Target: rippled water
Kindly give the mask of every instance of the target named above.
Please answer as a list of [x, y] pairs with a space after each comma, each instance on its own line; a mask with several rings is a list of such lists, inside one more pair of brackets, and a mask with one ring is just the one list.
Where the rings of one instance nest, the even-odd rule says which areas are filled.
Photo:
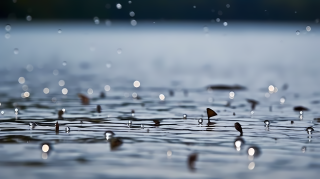
[[[1, 59], [0, 74], [0, 111], [5, 111], [0, 117], [0, 153], [1, 177], [48, 178], [64, 177], [83, 178], [196, 178], [265, 178], [276, 177], [289, 178], [316, 177], [319, 173], [320, 144], [319, 139], [320, 103], [318, 59], [319, 35], [317, 26], [313, 26], [311, 31], [307, 32], [304, 24], [248, 24], [228, 22], [228, 27], [221, 24], [148, 24], [139, 23], [135, 26], [115, 22], [109, 27], [92, 24], [51, 24], [39, 23], [25, 24], [21, 23], [11, 24], [10, 39], [3, 38], [0, 42], [0, 55]], [[246, 90], [234, 90], [234, 99], [229, 90], [207, 90], [206, 86], [215, 84], [237, 84], [245, 86]], [[211, 119], [215, 124], [207, 125], [207, 115], [205, 110], [209, 107], [219, 114]], [[90, 98], [90, 105], [82, 105], [77, 93], [82, 93]], [[292, 108], [300, 105], [310, 108], [301, 115]], [[260, 102], [253, 112], [247, 99], [254, 99]], [[241, 123], [243, 130], [243, 136], [233, 127], [236, 122]], [[269, 84], [278, 88], [276, 94], [268, 91]], [[105, 131], [111, 131], [116, 134], [106, 140]], [[57, 117], [60, 109], [66, 109], [62, 119]], [[305, 129], [311, 125], [315, 131], [309, 135]], [[96, 113], [96, 105], [101, 105], [102, 113]], [[33, 130], [28, 124], [33, 122], [38, 124]], [[138, 79], [141, 87], [135, 88], [134, 83]], [[161, 93], [166, 97], [162, 102], [158, 97]], [[55, 121], [59, 122], [59, 131], [55, 130]], [[22, 98], [26, 91], [30, 93], [28, 98]], [[265, 120], [270, 120], [270, 125], [265, 127]], [[50, 93], [44, 94], [44, 88], [48, 88]], [[203, 118], [202, 125], [198, 123], [198, 118]], [[67, 95], [62, 94], [64, 88], [67, 88]], [[19, 77], [24, 77], [24, 83], [20, 82]], [[101, 92], [105, 94], [105, 98], [100, 98]], [[300, 30], [300, 36], [296, 35], [296, 30]], [[155, 124], [154, 120], [160, 121], [160, 125]], [[49, 149], [42, 147], [48, 143]], [[203, 32], [204, 25], [209, 29]], [[18, 49], [19, 53], [15, 55], [14, 50]], [[66, 127], [70, 128], [69, 132], [64, 131]], [[250, 156], [253, 149], [256, 155]], [[19, 114], [14, 114], [17, 107]], [[127, 127], [130, 120], [132, 127]], [[3, 29], [4, 37], [7, 32]], [[283, 87], [287, 83], [288, 89]]]

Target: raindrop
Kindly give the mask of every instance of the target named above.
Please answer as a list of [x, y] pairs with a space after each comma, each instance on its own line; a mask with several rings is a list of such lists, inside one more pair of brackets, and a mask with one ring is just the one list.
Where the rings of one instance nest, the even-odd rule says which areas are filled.
[[112, 64], [111, 66], [111, 63], [106, 63], [106, 67], [109, 68], [111, 68]]
[[54, 70], [53, 73], [53, 75], [57, 76], [59, 73], [59, 71], [58, 70]]
[[1, 111], [1, 114], [4, 115], [4, 111]]
[[107, 26], [111, 26], [112, 24], [112, 22], [111, 21], [107, 19], [108, 20], [105, 20], [106, 27]]
[[203, 119], [201, 118], [199, 118], [198, 121], [199, 124], [202, 124], [203, 123]]
[[59, 86], [64, 86], [65, 85], [65, 81], [63, 80], [61, 80], [58, 82]]
[[49, 93], [49, 88], [44, 88], [43, 91], [46, 95], [47, 94]]
[[319, 23], [319, 19], [315, 19], [315, 23]]
[[183, 114], [183, 119], [186, 119], [187, 118], [187, 114]]
[[144, 129], [144, 125], [142, 123], [141, 125], [141, 129]]
[[298, 29], [296, 32], [296, 35], [300, 35], [300, 31]]
[[269, 120], [265, 120], [264, 122], [267, 128], [270, 124], [270, 121]]
[[307, 149], [304, 145], [301, 149], [302, 153], [305, 153]]
[[283, 97], [281, 98], [280, 99], [280, 104], [284, 104], [285, 102], [285, 98]]
[[26, 70], [29, 72], [33, 71], [33, 66], [29, 64], [26, 66]]
[[33, 20], [32, 19], [32, 18], [29, 14], [27, 17], [26, 15], [26, 20], [29, 21]]
[[15, 114], [17, 115], [19, 110], [16, 108], [15, 109]]
[[136, 16], [134, 15], [136, 14], [132, 11], [128, 14], [132, 17]]
[[119, 48], [118, 47], [117, 52], [119, 55], [122, 54], [122, 50], [123, 49]]
[[20, 84], [24, 84], [25, 82], [25, 78], [23, 77], [19, 77], [18, 81]]
[[311, 127], [308, 127], [306, 130], [308, 134], [313, 134], [311, 133], [315, 130]]
[[193, 8], [196, 8], [196, 6], [193, 6]]
[[65, 129], [65, 130], [68, 134], [70, 131], [70, 127], [67, 126]]
[[89, 95], [93, 94], [93, 91], [90, 87], [87, 91], [87, 92]]
[[109, 140], [112, 136], [116, 135], [111, 131], [106, 131], [104, 135], [105, 135], [106, 139]]
[[97, 26], [100, 22], [99, 18], [98, 17], [94, 17], [93, 19], [95, 24], [97, 24]]
[[11, 37], [10, 33], [6, 33], [5, 36], [6, 39], [9, 39]]
[[65, 66], [67, 65], [67, 62], [65, 61], [63, 61], [62, 65]]
[[127, 2], [130, 4], [133, 2], [129, 1]]
[[216, 22], [220, 22], [220, 18], [218, 18], [217, 17]]
[[116, 4], [117, 9], [121, 9], [122, 7], [123, 6], [119, 3]]
[[306, 29], [309, 33], [311, 31], [311, 27], [309, 26], [307, 26]]
[[226, 22], [224, 22], [223, 25], [226, 26], [229, 24]]
[[29, 125], [30, 129], [34, 129], [37, 125], [36, 123], [32, 122], [30, 122]]
[[132, 26], [136, 26], [137, 25], [137, 21], [133, 19], [134, 20], [130, 20], [132, 21], [130, 22]]
[[12, 25], [8, 24], [5, 26], [5, 30], [9, 32], [11, 30], [11, 26]]
[[127, 125], [130, 129], [132, 126], [132, 121], [130, 119], [127, 124]]
[[209, 29], [206, 25], [204, 28], [203, 26], [203, 30], [205, 33], [209, 32]]
[[226, 7], [229, 8], [230, 8], [230, 4], [226, 4]]
[[68, 89], [67, 88], [63, 88], [62, 90], [62, 94], [66, 95], [68, 93]]
[[15, 48], [13, 52], [15, 53], [13, 54], [18, 54], [19, 53], [19, 49], [17, 48]]
[[58, 32], [59, 34], [63, 32], [62, 31], [61, 29], [58, 29]]
[[165, 98], [166, 97], [162, 94], [161, 95], [160, 93], [159, 98], [162, 102]]

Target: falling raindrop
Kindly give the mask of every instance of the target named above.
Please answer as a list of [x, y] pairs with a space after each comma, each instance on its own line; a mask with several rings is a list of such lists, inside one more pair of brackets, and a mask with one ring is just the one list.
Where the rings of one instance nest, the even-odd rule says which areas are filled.
[[230, 8], [230, 4], [226, 4], [226, 7], [229, 8]]
[[136, 14], [132, 11], [128, 14], [132, 17], [136, 16], [134, 15]]
[[116, 4], [117, 9], [121, 9], [122, 7], [123, 6], [119, 3]]
[[112, 131], [106, 131], [105, 134], [104, 134], [106, 139], [108, 140], [115, 135]]
[[129, 120], [127, 124], [127, 125], [130, 129], [132, 126], [132, 120]]
[[296, 32], [296, 35], [300, 35], [300, 31], [298, 29]]
[[100, 22], [99, 18], [98, 17], [94, 17], [93, 19], [95, 24], [97, 24], [97, 26]]
[[4, 115], [4, 111], [1, 111], [1, 114]]
[[130, 20], [132, 21], [130, 22], [132, 26], [136, 26], [137, 25], [137, 21], [133, 19], [134, 20]]
[[61, 29], [58, 29], [58, 32], [59, 34], [63, 32], [62, 31]]
[[311, 31], [311, 27], [309, 26], [307, 26], [306, 29], [309, 33]]
[[11, 37], [10, 33], [6, 33], [5, 36], [6, 39], [9, 39]]
[[37, 125], [36, 123], [32, 122], [30, 122], [29, 125], [30, 129], [34, 129]]
[[27, 17], [26, 15], [26, 20], [29, 21], [33, 20], [32, 19], [32, 18], [29, 14]]
[[33, 66], [29, 64], [26, 66], [26, 70], [29, 72], [33, 71]]
[[280, 104], [284, 104], [285, 102], [285, 98], [283, 97], [281, 98], [280, 99]]
[[117, 52], [119, 55], [122, 54], [122, 50], [123, 49], [119, 48], [118, 47]]
[[106, 27], [107, 26], [111, 26], [112, 24], [112, 22], [111, 21], [107, 19], [108, 20], [105, 20]]
[[203, 119], [201, 118], [199, 118], [198, 121], [199, 124], [202, 124], [203, 123]]
[[216, 18], [216, 22], [220, 22], [220, 18]]
[[183, 114], [183, 119], [186, 119], [187, 118], [187, 114]]
[[111, 68], [112, 64], [111, 66], [111, 63], [106, 63], [106, 67], [109, 68]]
[[204, 32], [207, 33], [209, 32], [209, 28], [206, 26], [204, 26], [203, 29]]
[[11, 30], [11, 26], [12, 25], [8, 24], [5, 26], [5, 30], [9, 32]]
[[65, 61], [63, 61], [62, 65], [65, 66], [67, 65], [67, 62]]
[[226, 22], [224, 22], [223, 25], [226, 26], [229, 24]]
[[16, 108], [15, 109], [15, 114], [17, 115], [19, 110]]
[[133, 3], [131, 2], [133, 1], [128, 1], [129, 4]]
[[270, 122], [269, 120], [265, 120], [264, 122], [267, 128], [268, 126], [269, 128]]
[[53, 73], [53, 75], [57, 76], [59, 73], [59, 71], [58, 70], [54, 70]]
[[196, 8], [196, 6], [193, 6], [193, 8]]
[[17, 55], [19, 53], [19, 49], [17, 48], [15, 48], [13, 52], [15, 52], [13, 53]]

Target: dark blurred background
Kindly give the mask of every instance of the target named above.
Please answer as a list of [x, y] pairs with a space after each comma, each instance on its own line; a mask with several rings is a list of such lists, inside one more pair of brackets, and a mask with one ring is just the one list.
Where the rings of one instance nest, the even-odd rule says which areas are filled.
[[[0, 0], [0, 19], [25, 20], [26, 16], [31, 15], [33, 20], [84, 20], [91, 19], [96, 16], [100, 18], [104, 18], [114, 20], [125, 20], [132, 17], [128, 16], [130, 11], [136, 12], [134, 18], [138, 20], [145, 20], [186, 21], [209, 20], [218, 18], [229, 21], [231, 20], [250, 21], [306, 21], [315, 20], [320, 17], [320, 0], [134, 0], [130, 1], [126, 0]], [[117, 3], [121, 4], [121, 10], [116, 7]]]

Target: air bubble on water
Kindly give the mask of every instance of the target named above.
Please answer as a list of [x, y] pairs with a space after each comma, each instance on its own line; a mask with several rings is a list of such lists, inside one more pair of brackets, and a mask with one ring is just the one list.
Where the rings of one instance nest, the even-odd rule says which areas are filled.
[[106, 26], [111, 26], [112, 24], [111, 20], [108, 19], [106, 20], [105, 21]]
[[296, 32], [296, 35], [300, 35], [300, 31], [298, 29]]
[[216, 18], [216, 22], [220, 22], [220, 18]]
[[119, 55], [122, 53], [122, 49], [120, 48], [119, 49], [118, 47], [117, 52]]
[[201, 118], [199, 118], [198, 121], [199, 124], [202, 124], [203, 123], [203, 119]]
[[11, 37], [10, 33], [6, 33], [5, 36], [6, 39], [9, 39]]
[[306, 29], [309, 33], [311, 31], [311, 27], [309, 26], [307, 26]]
[[141, 129], [144, 129], [144, 125], [142, 123], [141, 125]]
[[29, 21], [33, 20], [32, 19], [32, 18], [29, 14], [27, 17], [26, 15], [26, 20]]
[[67, 62], [65, 61], [63, 61], [62, 65], [65, 66], [67, 65]]
[[17, 55], [19, 53], [19, 49], [17, 48], [15, 48], [13, 52], [15, 52], [13, 53]]
[[8, 24], [5, 26], [5, 29], [8, 33], [11, 29], [11, 26], [12, 25]]
[[265, 120], [264, 122], [267, 128], [270, 124], [270, 121], [269, 120]]
[[63, 32], [62, 31], [61, 29], [58, 29], [58, 32], [59, 34]]
[[133, 19], [134, 20], [130, 20], [132, 21], [130, 22], [132, 26], [136, 26], [137, 25], [137, 21]]
[[97, 24], [97, 26], [100, 22], [99, 18], [98, 17], [94, 17], [93, 19], [95, 24]]
[[1, 111], [1, 114], [4, 115], [4, 111]]
[[121, 9], [122, 7], [123, 6], [119, 3], [117, 3], [116, 6], [117, 9]]
[[226, 26], [229, 24], [226, 22], [224, 22], [223, 25]]
[[132, 11], [128, 14], [132, 17], [136, 16], [134, 15], [136, 14]]
[[127, 126], [130, 128], [132, 127], [132, 120], [128, 120]]
[[187, 118], [187, 114], [183, 114], [183, 119], [186, 119]]
[[68, 134], [70, 131], [70, 127], [67, 126], [65, 129], [65, 130]]

